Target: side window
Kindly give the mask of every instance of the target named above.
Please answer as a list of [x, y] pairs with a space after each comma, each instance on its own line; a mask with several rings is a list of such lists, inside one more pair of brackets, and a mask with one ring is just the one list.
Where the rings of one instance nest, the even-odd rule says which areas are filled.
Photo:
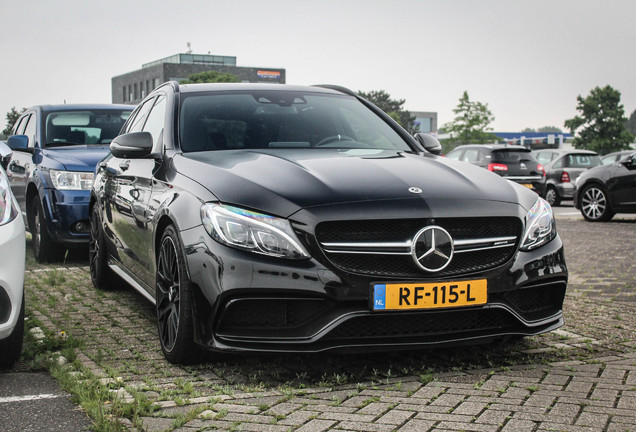
[[538, 152], [536, 155], [537, 160], [541, 163], [543, 164], [547, 164], [550, 160], [550, 154], [546, 152]]
[[463, 160], [471, 163], [478, 162], [480, 158], [479, 157], [479, 149], [467, 149], [464, 154]]
[[153, 137], [153, 141], [156, 145], [160, 135], [163, 129], [164, 125], [166, 106], [166, 99], [165, 95], [161, 95], [157, 97], [157, 98], [154, 106], [147, 117], [147, 120], [142, 130], [150, 133]]
[[148, 113], [152, 107], [155, 99], [154, 97], [144, 102], [140, 108], [135, 117], [132, 121], [127, 131], [128, 133], [133, 132], [138, 132], [142, 131]]
[[31, 114], [25, 127], [23, 134], [28, 137], [28, 147], [32, 149], [35, 145], [36, 123], [37, 116], [35, 114]]
[[26, 125], [30, 116], [30, 113], [29, 115], [25, 115], [20, 118], [15, 124], [12, 131], [11, 135], [19, 135], [23, 134]]
[[461, 149], [457, 151], [453, 151], [447, 154], [446, 157], [450, 159], [459, 160], [462, 153]]
[[564, 164], [564, 158], [562, 158], [560, 159], [554, 163], [553, 168], [562, 168]]

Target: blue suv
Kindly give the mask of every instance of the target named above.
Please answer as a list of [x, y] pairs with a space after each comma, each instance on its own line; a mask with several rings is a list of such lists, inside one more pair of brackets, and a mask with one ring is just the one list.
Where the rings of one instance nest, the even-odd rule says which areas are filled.
[[50, 261], [58, 257], [70, 246], [88, 243], [88, 207], [91, 187], [96, 164], [108, 154], [110, 142], [118, 133], [134, 107], [126, 105], [43, 105], [31, 107], [23, 113], [15, 124], [6, 144], [14, 151], [6, 170], [12, 190], [17, 200], [33, 239], [32, 243], [36, 259], [40, 262]]

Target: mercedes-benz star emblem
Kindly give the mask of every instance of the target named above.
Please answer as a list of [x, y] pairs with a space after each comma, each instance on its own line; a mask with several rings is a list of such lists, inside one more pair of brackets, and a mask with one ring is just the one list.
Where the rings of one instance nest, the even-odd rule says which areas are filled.
[[421, 189], [417, 187], [411, 187], [408, 189], [410, 193], [418, 194], [422, 193], [422, 189]]
[[430, 272], [436, 272], [441, 270], [449, 265], [452, 259], [454, 251], [454, 244], [451, 236], [444, 228], [437, 226], [429, 226], [420, 230], [415, 236], [411, 248], [411, 253], [416, 264], [421, 268]]

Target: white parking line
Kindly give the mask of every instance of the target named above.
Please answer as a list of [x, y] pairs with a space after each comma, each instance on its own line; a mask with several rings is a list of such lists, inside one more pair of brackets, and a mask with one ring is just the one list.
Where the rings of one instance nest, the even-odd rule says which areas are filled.
[[29, 401], [45, 399], [51, 399], [65, 396], [64, 395], [58, 394], [41, 394], [39, 395], [28, 395], [24, 396], [4, 397], [0, 397], [0, 404], [3, 403], [20, 402], [25, 401]]

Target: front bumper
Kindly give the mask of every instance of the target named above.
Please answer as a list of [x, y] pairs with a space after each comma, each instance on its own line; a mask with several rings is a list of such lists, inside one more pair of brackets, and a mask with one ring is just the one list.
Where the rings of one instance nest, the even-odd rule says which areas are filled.
[[[198, 343], [212, 350], [290, 352], [315, 352], [327, 350], [378, 350], [475, 343], [515, 335], [535, 335], [556, 329], [563, 324], [562, 307], [568, 276], [561, 239], [557, 237], [545, 246], [530, 252], [517, 252], [512, 260], [489, 271], [464, 275], [460, 279], [486, 278], [488, 282], [488, 304], [480, 306], [404, 312], [400, 311], [379, 312], [370, 310], [370, 284], [383, 278], [348, 275], [320, 260], [313, 259], [295, 262], [272, 259], [228, 248], [213, 241], [201, 226], [182, 232], [194, 297], [196, 338]], [[458, 277], [441, 277], [436, 280], [426, 279], [421, 282], [452, 281]]]
[[66, 190], [46, 189], [41, 197], [47, 223], [47, 229], [52, 239], [56, 242], [69, 245], [76, 244], [86, 244], [89, 240], [89, 218], [88, 209], [90, 198], [90, 191], [86, 190]]
[[0, 339], [5, 339], [11, 335], [17, 323], [24, 293], [25, 247], [25, 229], [22, 217], [18, 217], [7, 224], [0, 226], [0, 250], [5, 251], [10, 251], [10, 253], [2, 253], [2, 257], [0, 260]]
[[574, 183], [558, 183], [560, 184], [556, 184], [556, 186], [558, 193], [562, 200], [563, 199], [567, 199], [565, 200], [573, 199], [575, 191], [575, 188]]

